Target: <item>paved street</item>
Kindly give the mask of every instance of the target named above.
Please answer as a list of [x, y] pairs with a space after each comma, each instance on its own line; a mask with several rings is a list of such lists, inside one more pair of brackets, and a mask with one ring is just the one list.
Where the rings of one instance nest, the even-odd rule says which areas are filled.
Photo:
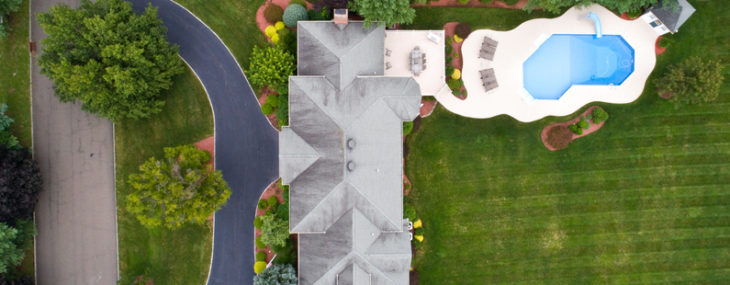
[[185, 59], [201, 80], [207, 91], [213, 106], [215, 121], [216, 151], [215, 156], [216, 168], [221, 170], [233, 193], [226, 205], [215, 214], [215, 233], [212, 265], [208, 284], [250, 284], [253, 278], [254, 248], [253, 222], [258, 198], [267, 185], [278, 177], [278, 132], [272, 128], [263, 114], [252, 90], [234, 58], [223, 44], [210, 29], [183, 8], [168, 0], [131, 0], [136, 11], [142, 11], [149, 2], [158, 7], [159, 16], [167, 27], [169, 40], [179, 45], [181, 57]]
[[[80, 104], [63, 104], [53, 95], [52, 84], [45, 76], [40, 74], [36, 54], [32, 58], [32, 98], [34, 154], [40, 166], [44, 184], [36, 210], [38, 234], [36, 241], [37, 284], [115, 284], [118, 278], [116, 220], [116, 208], [114, 184], [113, 130], [111, 122], [81, 111]], [[79, 0], [32, 0], [31, 5], [31, 41], [38, 43], [46, 37], [34, 14], [47, 11], [50, 6], [63, 2], [71, 6], [78, 6]]]

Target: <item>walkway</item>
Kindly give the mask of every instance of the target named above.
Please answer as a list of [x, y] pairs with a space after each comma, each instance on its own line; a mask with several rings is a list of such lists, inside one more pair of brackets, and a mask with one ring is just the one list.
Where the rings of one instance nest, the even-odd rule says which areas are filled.
[[149, 1], [159, 8], [159, 16], [168, 28], [168, 37], [171, 42], [178, 44], [181, 57], [188, 63], [201, 80], [213, 105], [215, 121], [215, 154], [216, 168], [222, 170], [224, 177], [231, 187], [233, 192], [227, 204], [215, 216], [215, 232], [212, 264], [208, 284], [250, 284], [253, 278], [254, 246], [253, 222], [258, 198], [267, 185], [278, 177], [278, 132], [272, 128], [263, 114], [254, 94], [237, 62], [217, 36], [206, 26], [188, 11], [170, 0], [131, 0], [135, 10], [142, 11]]
[[[61, 103], [53, 94], [52, 83], [38, 71], [37, 55], [32, 57], [32, 102], [34, 154], [39, 163], [44, 185], [36, 209], [36, 218], [38, 233], [36, 240], [36, 264], [37, 284], [116, 284], [118, 277], [116, 210], [114, 179], [113, 127], [110, 122], [82, 111], [79, 104]], [[33, 0], [31, 4], [31, 41], [38, 43], [46, 36], [35, 17], [36, 13], [45, 12], [51, 6], [62, 2], [74, 7], [79, 5], [79, 0]]]
[[[656, 61], [654, 44], [658, 35], [641, 19], [630, 21], [623, 20], [602, 6], [596, 4], [583, 8], [573, 7], [560, 17], [552, 19], [534, 19], [523, 23], [515, 29], [508, 31], [478, 30], [472, 32], [462, 45], [463, 66], [462, 79], [468, 92], [466, 99], [462, 100], [444, 92], [434, 97], [447, 109], [462, 116], [477, 118], [488, 118], [503, 114], [507, 114], [522, 122], [531, 122], [547, 116], [563, 116], [574, 112], [586, 104], [597, 101], [618, 104], [628, 103], [635, 100], [641, 95], [646, 81], [653, 69]], [[589, 11], [595, 12], [602, 22], [604, 34], [621, 35], [634, 50], [634, 72], [619, 86], [593, 85], [574, 85], [564, 93], [559, 100], [534, 100], [523, 87], [523, 62], [552, 34], [595, 34], [594, 23], [587, 16]], [[493, 61], [477, 58], [485, 35], [499, 42]], [[479, 70], [493, 68], [499, 87], [488, 92], [483, 88]]]

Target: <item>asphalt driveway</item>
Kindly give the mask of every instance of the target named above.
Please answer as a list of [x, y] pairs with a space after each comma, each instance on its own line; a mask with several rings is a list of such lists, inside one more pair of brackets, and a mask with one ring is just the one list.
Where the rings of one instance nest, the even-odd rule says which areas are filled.
[[253, 91], [235, 59], [222, 42], [210, 29], [185, 9], [170, 0], [129, 0], [136, 11], [141, 11], [150, 3], [159, 8], [159, 16], [167, 27], [169, 40], [179, 45], [180, 56], [188, 63], [203, 83], [212, 104], [215, 118], [215, 158], [216, 168], [221, 170], [233, 193], [225, 206], [215, 214], [215, 232], [212, 264], [208, 284], [250, 284], [254, 275], [253, 268], [254, 258], [253, 221], [259, 196], [268, 184], [278, 178], [278, 132], [272, 128], [263, 114]]

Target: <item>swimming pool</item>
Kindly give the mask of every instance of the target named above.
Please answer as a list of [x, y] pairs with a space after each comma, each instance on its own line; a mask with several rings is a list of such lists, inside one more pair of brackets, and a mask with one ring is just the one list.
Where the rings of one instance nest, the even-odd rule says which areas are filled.
[[593, 35], [571, 34], [552, 34], [523, 64], [523, 86], [533, 98], [544, 100], [557, 100], [573, 85], [619, 85], [634, 71], [634, 50], [620, 35], [604, 35], [600, 39]]

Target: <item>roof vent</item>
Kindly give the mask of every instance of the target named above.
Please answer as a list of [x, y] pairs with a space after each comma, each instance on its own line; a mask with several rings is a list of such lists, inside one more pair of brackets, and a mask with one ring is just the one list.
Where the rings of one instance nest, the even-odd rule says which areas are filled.
[[354, 139], [351, 138], [347, 140], [347, 148], [351, 150], [354, 149], [355, 145], [356, 145]]
[[347, 25], [348, 23], [348, 9], [334, 9], [334, 24], [341, 25]]
[[353, 171], [355, 167], [355, 163], [352, 161], [348, 161], [347, 163], [347, 167], [348, 171]]

